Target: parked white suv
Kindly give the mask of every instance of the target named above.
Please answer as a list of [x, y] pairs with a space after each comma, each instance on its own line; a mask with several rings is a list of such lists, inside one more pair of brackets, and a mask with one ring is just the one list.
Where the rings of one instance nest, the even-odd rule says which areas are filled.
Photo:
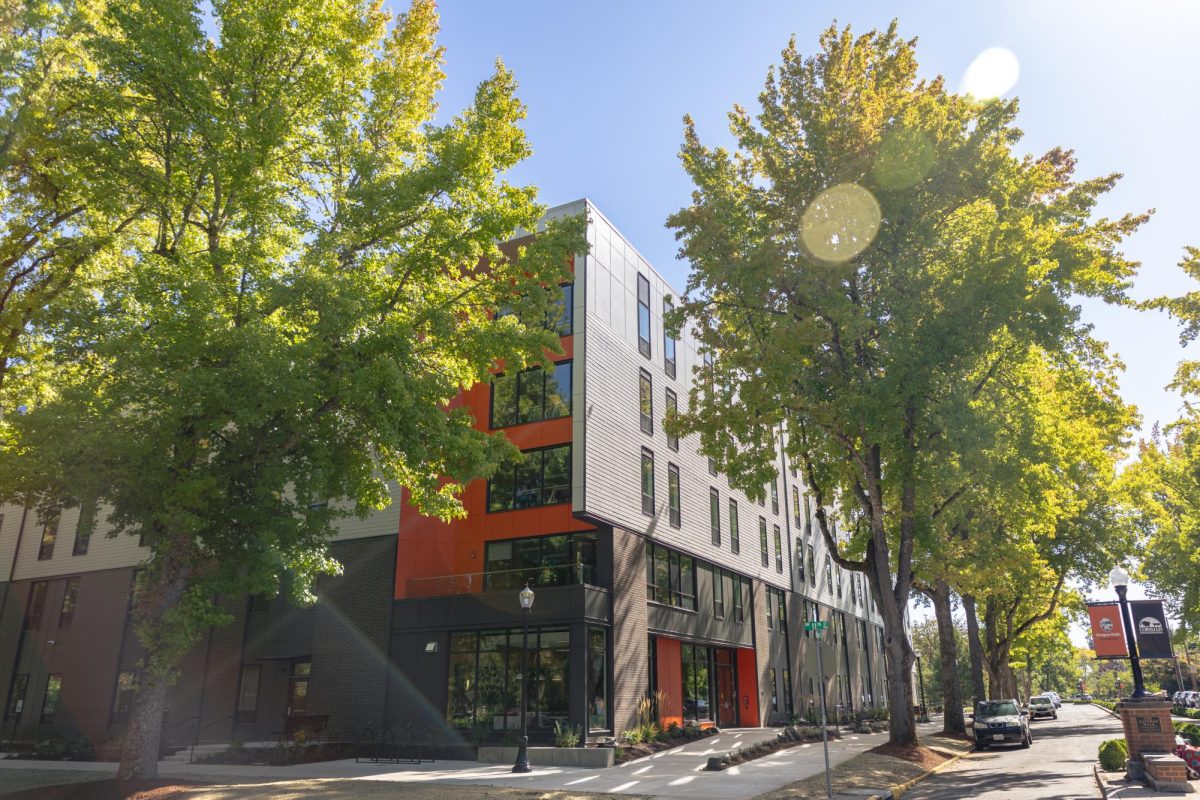
[[1030, 698], [1028, 705], [1029, 718], [1032, 720], [1040, 717], [1045, 716], [1057, 719], [1057, 711], [1052, 697], [1048, 695], [1039, 695]]

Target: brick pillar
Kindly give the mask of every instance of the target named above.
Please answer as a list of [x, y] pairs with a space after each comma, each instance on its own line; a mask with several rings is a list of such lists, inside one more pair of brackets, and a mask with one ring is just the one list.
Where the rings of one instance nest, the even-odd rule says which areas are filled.
[[1122, 721], [1129, 757], [1127, 772], [1131, 779], [1144, 780], [1144, 763], [1147, 756], [1159, 754], [1172, 754], [1174, 750], [1175, 733], [1170, 714], [1171, 702], [1156, 698], [1124, 699], [1116, 707]]
[[754, 642], [758, 677], [758, 701], [760, 726], [773, 725], [772, 714], [770, 707], [770, 687], [768, 670], [770, 666], [770, 631], [767, 627], [767, 585], [754, 580], [753, 603]]
[[612, 659], [611, 700], [613, 734], [617, 735], [634, 726], [636, 719], [636, 704], [645, 696], [649, 687], [645, 544], [643, 538], [615, 527], [612, 531], [613, 568], [612, 573], [612, 627], [609, 645]]

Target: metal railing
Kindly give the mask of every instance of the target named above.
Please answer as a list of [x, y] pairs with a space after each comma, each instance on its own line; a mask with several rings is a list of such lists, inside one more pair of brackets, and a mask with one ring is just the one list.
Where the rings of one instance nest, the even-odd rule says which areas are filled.
[[419, 598], [449, 596], [496, 591], [518, 590], [527, 584], [534, 588], [588, 584], [594, 584], [596, 579], [596, 568], [586, 564], [564, 564], [560, 565], [520, 568], [411, 579], [407, 580], [407, 598]]

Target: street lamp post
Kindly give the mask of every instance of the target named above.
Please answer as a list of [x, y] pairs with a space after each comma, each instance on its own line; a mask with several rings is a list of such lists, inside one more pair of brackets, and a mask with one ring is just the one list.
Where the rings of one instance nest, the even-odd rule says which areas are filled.
[[527, 665], [528, 647], [528, 624], [530, 611], [534, 601], [534, 593], [527, 583], [519, 593], [519, 600], [523, 615], [523, 630], [521, 672], [521, 704], [520, 708], [521, 730], [521, 741], [512, 773], [527, 773], [532, 771], [528, 756], [527, 713], [528, 705], [528, 669]]
[[921, 658], [919, 654], [916, 657], [920, 697], [920, 717], [923, 718], [927, 715], [925, 693], [923, 679], [923, 672], [921, 664]]
[[1110, 584], [1116, 591], [1119, 601], [1119, 606], [1131, 662], [1131, 669], [1134, 681], [1134, 689], [1130, 699], [1139, 699], [1146, 696], [1138, 651], [1130, 614], [1128, 610], [1127, 591], [1130, 578], [1128, 574], [1119, 564], [1111, 571], [1109, 576]]

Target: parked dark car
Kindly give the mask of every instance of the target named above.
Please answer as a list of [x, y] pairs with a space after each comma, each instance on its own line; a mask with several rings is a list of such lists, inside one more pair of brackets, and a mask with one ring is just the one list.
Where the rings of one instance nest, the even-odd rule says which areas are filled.
[[1032, 739], [1029, 729], [1027, 712], [1021, 710], [1016, 699], [982, 701], [976, 706], [971, 725], [977, 750], [985, 750], [993, 744], [1018, 744], [1024, 748], [1031, 747]]

